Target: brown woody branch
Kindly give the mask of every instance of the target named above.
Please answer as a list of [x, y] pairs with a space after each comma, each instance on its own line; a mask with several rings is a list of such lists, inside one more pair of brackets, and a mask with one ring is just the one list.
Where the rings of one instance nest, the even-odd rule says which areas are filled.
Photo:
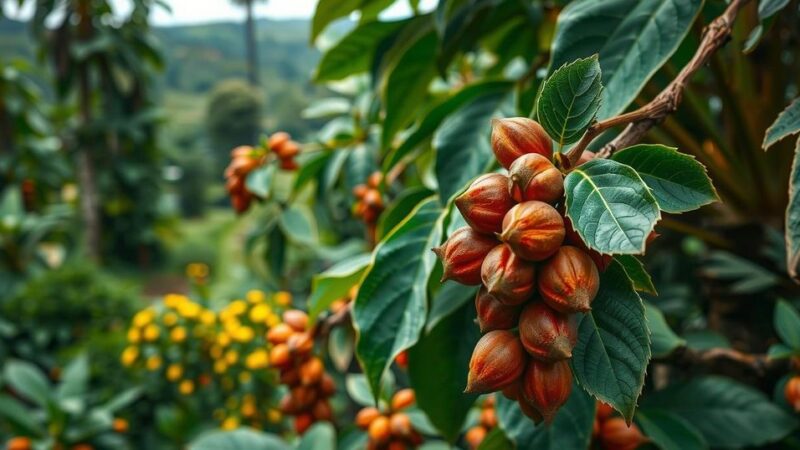
[[766, 354], [751, 354], [728, 348], [713, 348], [701, 350], [681, 346], [668, 355], [660, 358], [654, 358], [652, 362], [658, 362], [680, 367], [707, 369], [714, 369], [724, 365], [746, 371], [760, 378], [776, 373], [784, 373], [789, 369], [790, 361], [786, 359], [770, 359]]
[[326, 337], [334, 327], [346, 322], [350, 319], [351, 314], [350, 314], [352, 305], [354, 300], [346, 305], [341, 309], [335, 313], [329, 315], [317, 322], [312, 331], [312, 336], [317, 337]]
[[708, 62], [712, 55], [730, 39], [733, 24], [740, 10], [749, 0], [733, 0], [722, 14], [714, 20], [705, 28], [700, 45], [693, 57], [666, 88], [650, 102], [637, 110], [595, 123], [589, 127], [580, 140], [567, 154], [571, 167], [576, 164], [582, 153], [595, 138], [610, 128], [621, 125], [628, 125], [617, 137], [603, 147], [597, 154], [596, 158], [608, 158], [617, 150], [634, 144], [640, 141], [648, 130], [661, 122], [669, 115], [676, 111], [683, 98], [683, 92], [693, 74]]

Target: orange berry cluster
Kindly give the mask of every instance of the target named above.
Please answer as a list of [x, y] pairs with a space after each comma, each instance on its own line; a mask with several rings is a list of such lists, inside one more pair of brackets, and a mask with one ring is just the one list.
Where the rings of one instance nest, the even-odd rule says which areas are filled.
[[577, 341], [577, 323], [575, 313], [587, 312], [598, 291], [600, 281], [598, 265], [604, 257], [589, 250], [559, 210], [564, 204], [563, 173], [554, 165], [551, 139], [538, 123], [526, 118], [512, 118], [494, 121], [492, 133], [492, 145], [495, 156], [508, 173], [490, 173], [477, 178], [454, 202], [468, 225], [456, 230], [442, 246], [433, 250], [443, 262], [443, 280], [451, 279], [467, 285], [482, 285], [475, 300], [479, 326], [484, 335], [475, 347], [470, 363], [467, 392], [486, 393], [502, 390], [506, 396], [518, 401], [523, 412], [535, 421], [551, 421], [558, 410], [568, 400], [572, 387], [572, 373], [568, 360]]
[[352, 210], [354, 215], [360, 218], [366, 225], [370, 241], [374, 242], [376, 225], [379, 217], [384, 208], [383, 198], [379, 188], [383, 176], [381, 172], [374, 172], [368, 178], [365, 184], [359, 184], [353, 188], [353, 194], [356, 199]]
[[226, 189], [230, 196], [234, 209], [239, 213], [244, 213], [249, 207], [255, 195], [246, 188], [246, 177], [254, 170], [268, 162], [272, 154], [279, 161], [279, 165], [282, 170], [293, 171], [299, 168], [295, 158], [300, 152], [300, 145], [291, 139], [289, 134], [285, 132], [277, 132], [270, 136], [265, 145], [261, 147], [254, 147], [245, 145], [234, 148], [231, 153], [231, 161], [225, 171]]
[[423, 441], [421, 434], [415, 430], [408, 415], [402, 411], [415, 403], [415, 395], [413, 390], [407, 388], [396, 392], [391, 399], [391, 404], [387, 411], [382, 411], [374, 407], [366, 407], [359, 411], [355, 419], [356, 425], [367, 432], [368, 436], [367, 450], [402, 450], [418, 447]]
[[633, 450], [648, 442], [648, 438], [644, 436], [636, 424], [628, 425], [622, 417], [614, 416], [614, 412], [611, 406], [601, 402], [597, 402], [597, 407], [592, 436], [595, 443], [605, 450]]
[[495, 407], [495, 399], [493, 395], [490, 395], [482, 402], [480, 415], [478, 424], [467, 431], [465, 439], [472, 450], [476, 450], [483, 441], [486, 436], [493, 428], [497, 426], [497, 421]]
[[308, 328], [308, 317], [305, 312], [293, 309], [283, 312], [283, 322], [271, 328], [266, 337], [273, 346], [270, 355], [270, 365], [280, 371], [280, 381], [289, 388], [289, 392], [281, 399], [280, 407], [283, 413], [295, 417], [295, 430], [300, 434], [304, 433], [315, 421], [332, 421], [332, 411], [329, 399], [335, 392], [335, 384], [330, 375], [326, 373], [323, 361], [312, 353], [314, 346], [314, 336]]

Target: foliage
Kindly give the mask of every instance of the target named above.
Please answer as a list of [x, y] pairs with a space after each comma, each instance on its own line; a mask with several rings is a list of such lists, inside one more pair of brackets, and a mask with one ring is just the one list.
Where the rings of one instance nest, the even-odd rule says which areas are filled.
[[251, 86], [243, 80], [232, 79], [221, 82], [215, 86], [210, 96], [206, 112], [206, 122], [217, 165], [221, 166], [227, 162], [230, 150], [237, 146], [249, 144], [256, 142], [261, 129], [261, 115], [263, 107], [260, 94], [257, 89]]

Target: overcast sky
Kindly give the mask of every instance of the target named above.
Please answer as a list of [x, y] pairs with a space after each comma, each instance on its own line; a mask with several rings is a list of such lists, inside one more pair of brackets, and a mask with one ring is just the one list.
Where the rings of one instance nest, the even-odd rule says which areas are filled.
[[[167, 0], [172, 9], [171, 13], [159, 8], [153, 15], [153, 23], [159, 25], [186, 24], [228, 20], [240, 20], [245, 16], [242, 8], [234, 6], [230, 0]], [[318, 0], [269, 0], [265, 2], [258, 2], [255, 10], [257, 17], [264, 17], [276, 19], [301, 18], [310, 18]], [[407, 0], [398, 0], [382, 16], [391, 17], [408, 15], [410, 11]], [[14, 5], [17, 0], [0, 0], [4, 2], [10, 17], [23, 19], [29, 16], [29, 11], [17, 11]], [[122, 13], [127, 7], [130, 0], [111, 0]], [[436, 0], [421, 0], [421, 4], [427, 11]], [[28, 5], [32, 5], [33, 1], [28, 1]]]

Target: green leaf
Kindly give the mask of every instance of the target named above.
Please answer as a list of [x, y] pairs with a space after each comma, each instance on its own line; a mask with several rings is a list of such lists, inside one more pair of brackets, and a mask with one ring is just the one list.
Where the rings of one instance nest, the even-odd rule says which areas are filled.
[[445, 202], [464, 187], [464, 185], [481, 173], [485, 172], [492, 161], [492, 152], [489, 142], [489, 135], [491, 127], [491, 119], [497, 112], [506, 96], [506, 91], [493, 91], [477, 96], [462, 108], [448, 117], [439, 128], [433, 138], [433, 145], [436, 151], [436, 161], [435, 170], [439, 188], [441, 201]]
[[480, 444], [477, 450], [514, 450], [514, 445], [505, 434], [500, 427], [493, 427], [488, 433]]
[[663, 314], [658, 308], [647, 302], [644, 301], [647, 324], [650, 331], [652, 355], [655, 357], [661, 357], [669, 355], [673, 351], [680, 346], [686, 345], [686, 341], [678, 336], [671, 328], [666, 321]]
[[89, 375], [89, 361], [86, 353], [81, 353], [70, 362], [64, 369], [60, 384], [57, 388], [56, 394], [58, 398], [63, 399], [74, 397], [83, 397], [88, 389]]
[[764, 20], [774, 15], [788, 5], [790, 0], [760, 0], [758, 3], [758, 12], [760, 20]]
[[258, 431], [248, 428], [241, 428], [233, 431], [209, 431], [202, 434], [191, 442], [188, 446], [188, 450], [240, 450], [244, 449], [251, 450], [288, 450], [293, 448], [276, 436], [271, 434]]
[[767, 353], [767, 357], [770, 359], [786, 359], [794, 356], [800, 352], [782, 343], [777, 343], [779, 344], [774, 344], [769, 347]]
[[566, 212], [577, 232], [588, 246], [604, 254], [640, 254], [644, 252], [647, 238], [654, 228], [655, 224], [661, 217], [657, 202], [638, 174], [630, 167], [612, 160], [594, 159], [574, 169], [565, 177]]
[[558, 142], [559, 148], [578, 141], [594, 119], [601, 104], [603, 86], [601, 80], [601, 71], [597, 56], [595, 55], [585, 59], [579, 59], [563, 65], [550, 76], [544, 83], [536, 107], [536, 113], [540, 123], [554, 141]]
[[384, 119], [382, 141], [384, 147], [389, 147], [395, 134], [409, 125], [427, 94], [429, 85], [436, 75], [435, 60], [437, 38], [435, 32], [429, 32], [410, 47], [398, 61], [389, 75], [385, 86], [384, 93], [386, 115]]
[[360, 7], [364, 0], [320, 0], [317, 4], [312, 21], [310, 41], [313, 43], [326, 26], [335, 20], [346, 16]]
[[[364, 406], [372, 406], [376, 405], [375, 399], [371, 393], [368, 381], [364, 374], [350, 374], [346, 376], [345, 385], [348, 395], [352, 398], [355, 403]], [[394, 392], [394, 387], [395, 380], [391, 371], [387, 371], [383, 376], [381, 383], [382, 388], [378, 399], [380, 403], [388, 404]]]
[[573, 370], [581, 386], [598, 399], [614, 407], [630, 422], [643, 386], [646, 369], [651, 356], [649, 332], [647, 328], [643, 304], [619, 263], [612, 263], [601, 276], [600, 289], [592, 305], [592, 311], [584, 316], [580, 322], [578, 342], [573, 351]]
[[16, 427], [26, 435], [33, 436], [40, 436], [43, 426], [38, 423], [38, 419], [36, 414], [19, 401], [14, 398], [4, 395], [0, 396], [0, 417], [4, 417], [9, 423]]
[[794, 307], [784, 300], [780, 300], [776, 305], [774, 316], [774, 326], [778, 335], [784, 343], [795, 349], [800, 349], [800, 314]]
[[354, 353], [354, 345], [355, 337], [350, 327], [346, 326], [336, 326], [330, 332], [328, 338], [328, 355], [335, 368], [340, 372], [346, 373], [352, 361]]
[[313, 323], [320, 313], [329, 308], [332, 302], [346, 296], [351, 288], [356, 285], [366, 270], [373, 256], [369, 254], [360, 254], [339, 262], [324, 272], [313, 277], [311, 293], [308, 300], [309, 308], [309, 318]]
[[570, 3], [559, 15], [551, 48], [552, 58], [550, 68], [551, 72], [562, 65], [576, 59], [598, 54], [604, 89], [598, 118], [605, 119], [623, 112], [641, 90], [649, 79], [672, 55], [688, 32], [703, 4], [702, 0], [583, 0]]
[[499, 426], [516, 445], [516, 449], [558, 450], [567, 449], [587, 449], [590, 443], [595, 412], [595, 402], [587, 393], [574, 383], [571, 395], [567, 402], [558, 412], [552, 424], [548, 426], [543, 424], [536, 425], [526, 416], [521, 412], [518, 403], [510, 400], [501, 395], [496, 395], [496, 412]]
[[641, 427], [645, 435], [649, 438], [662, 450], [700, 450], [707, 449], [708, 445], [705, 441], [701, 433], [692, 425], [683, 419], [676, 415], [668, 412], [653, 409], [648, 411], [639, 411], [636, 415], [636, 420]]
[[789, 136], [800, 132], [800, 97], [798, 97], [783, 111], [779, 114], [775, 121], [766, 131], [762, 146], [765, 150], [777, 142]]
[[433, 195], [433, 192], [424, 186], [419, 186], [406, 189], [390, 204], [384, 212], [380, 215], [376, 234], [379, 240], [381, 239], [406, 218], [411, 211], [423, 200]]
[[296, 193], [302, 189], [305, 185], [321, 176], [321, 173], [333, 156], [333, 152], [325, 151], [311, 157], [305, 161], [298, 171], [294, 184], [293, 191]]
[[131, 404], [141, 396], [143, 389], [140, 385], [123, 391], [112, 398], [102, 407], [111, 413], [115, 413], [119, 410], [124, 408]]
[[480, 336], [479, 330], [474, 322], [474, 309], [468, 303], [446, 318], [420, 338], [419, 342], [408, 350], [409, 360], [408, 370], [411, 386], [416, 394], [417, 404], [425, 413], [442, 436], [450, 442], [454, 442], [460, 433], [470, 409], [478, 395], [464, 393], [470, 358]]
[[5, 364], [4, 376], [6, 383], [20, 395], [26, 399], [31, 401], [42, 407], [46, 406], [49, 402], [51, 398], [50, 385], [47, 379], [38, 368], [31, 364], [23, 361], [16, 360], [12, 360]]
[[303, 435], [297, 446], [297, 450], [336, 450], [336, 433], [330, 422], [317, 422]]
[[798, 196], [798, 190], [800, 190], [800, 139], [798, 139], [792, 164], [789, 186], [789, 199], [786, 212], [785, 227], [785, 237], [787, 257], [787, 270], [790, 276], [796, 280], [800, 279], [800, 199]]
[[410, 20], [401, 20], [389, 22], [371, 22], [360, 25], [344, 37], [324, 54], [317, 68], [315, 80], [319, 82], [339, 80], [350, 75], [369, 71], [378, 44], [401, 29]]
[[732, 380], [720, 377], [701, 377], [688, 382], [670, 386], [666, 389], [649, 394], [643, 399], [642, 410], [660, 409], [676, 414], [698, 429], [711, 447], [739, 448], [746, 447], [755, 447], [779, 440], [798, 426], [797, 419], [774, 404], [762, 393]]
[[276, 167], [274, 164], [267, 164], [254, 170], [247, 175], [245, 182], [247, 190], [259, 197], [264, 198], [268, 198], [270, 194], [271, 190], [272, 181], [275, 175]]
[[436, 105], [428, 111], [413, 131], [400, 146], [389, 154], [383, 164], [383, 169], [386, 173], [424, 141], [431, 136], [434, 132], [447, 117], [473, 101], [478, 97], [492, 93], [509, 92], [515, 86], [513, 82], [503, 80], [501, 81], [487, 81], [466, 86], [456, 93]]
[[358, 335], [356, 354], [367, 376], [373, 396], [379, 392], [381, 376], [399, 353], [415, 344], [424, 325], [427, 312], [427, 287], [429, 275], [435, 264], [435, 255], [429, 250], [440, 243], [442, 234], [441, 212], [435, 199], [431, 198], [420, 204], [405, 221], [396, 227], [388, 237], [376, 247], [372, 265], [364, 277], [353, 307], [353, 322]]
[[440, 288], [434, 295], [432, 300], [431, 311], [425, 328], [430, 331], [440, 321], [449, 316], [463, 305], [467, 303], [472, 304], [471, 300], [475, 298], [477, 290], [476, 286], [467, 286], [451, 280], [443, 282]]
[[315, 245], [318, 241], [318, 231], [313, 213], [303, 206], [292, 205], [285, 209], [281, 214], [279, 224], [285, 236], [295, 243], [309, 245]]
[[618, 255], [613, 258], [622, 266], [632, 283], [635, 289], [640, 292], [644, 292], [653, 295], [658, 295], [655, 287], [649, 274], [646, 270], [643, 264], [639, 259], [632, 255]]
[[661, 210], [672, 213], [680, 213], [696, 209], [702, 206], [718, 200], [718, 196], [706, 172], [705, 167], [692, 156], [678, 152], [676, 148], [653, 144], [640, 144], [622, 150], [614, 154], [612, 159], [629, 166], [636, 170], [651, 190]]

